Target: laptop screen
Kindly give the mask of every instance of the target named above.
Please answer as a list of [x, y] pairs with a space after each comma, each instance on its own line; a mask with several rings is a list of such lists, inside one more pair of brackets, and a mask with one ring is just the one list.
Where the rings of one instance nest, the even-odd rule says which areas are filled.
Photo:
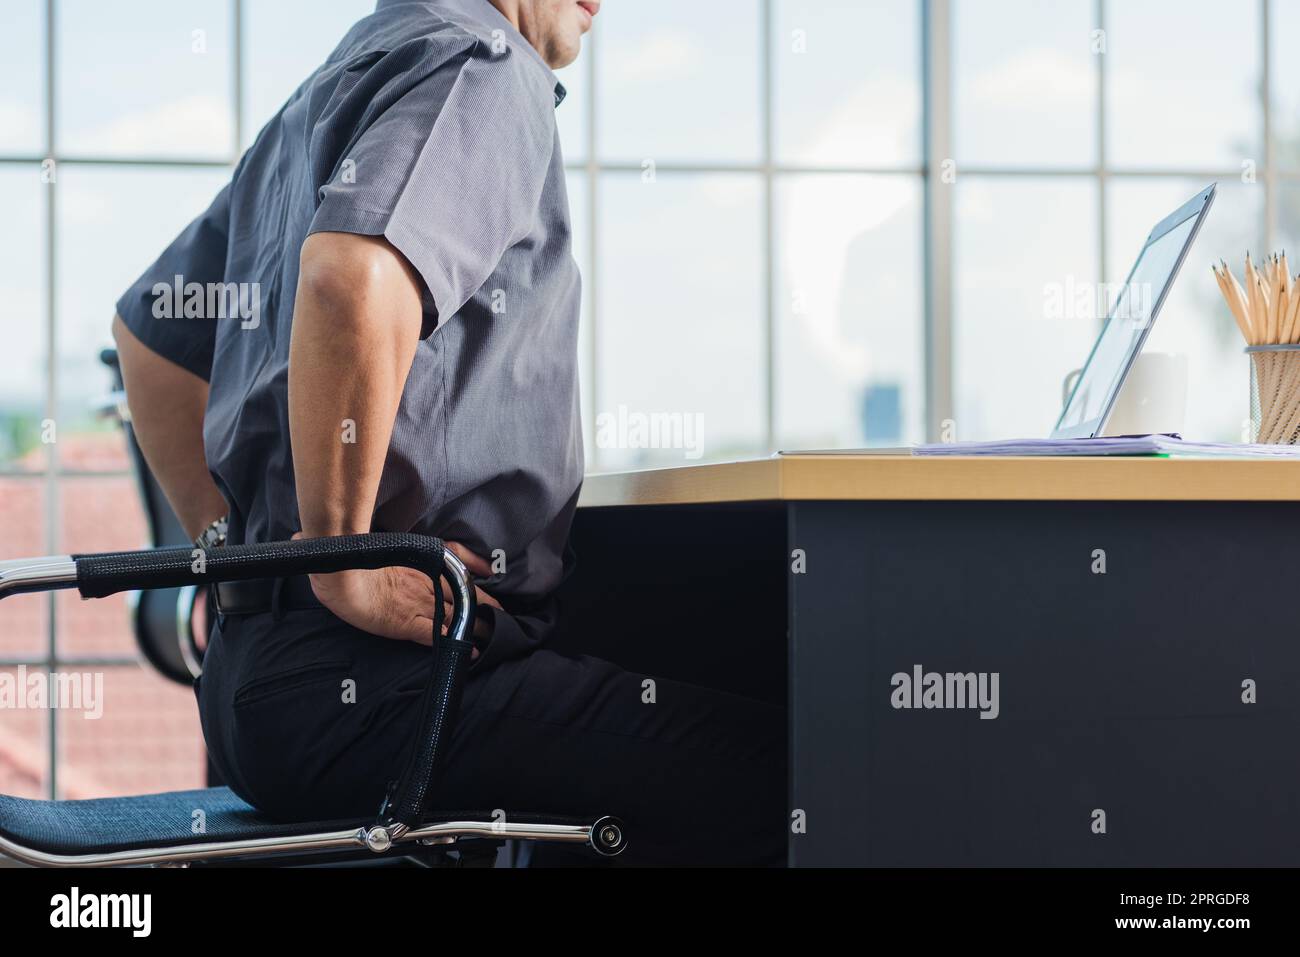
[[1099, 433], [1132, 362], [1138, 353], [1208, 205], [1208, 198], [1206, 203], [1190, 203], [1158, 226], [1142, 250], [1126, 284], [1122, 289], [1053, 433], [1053, 437], [1088, 436]]

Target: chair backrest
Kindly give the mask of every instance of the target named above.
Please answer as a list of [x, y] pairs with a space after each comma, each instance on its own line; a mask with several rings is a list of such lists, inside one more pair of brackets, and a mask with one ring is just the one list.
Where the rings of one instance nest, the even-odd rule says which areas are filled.
[[[145, 659], [165, 676], [181, 683], [190, 684], [197, 675], [202, 657], [193, 640], [192, 628], [193, 610], [197, 601], [207, 601], [207, 589], [189, 587], [151, 590], [138, 593], [132, 606], [133, 628], [137, 642]], [[187, 545], [190, 541], [143, 456], [127, 414], [120, 412], [116, 416], [123, 428], [153, 547]], [[110, 372], [115, 395], [123, 395], [123, 382], [117, 352], [106, 348], [99, 356]], [[124, 400], [114, 404], [118, 410], [125, 410]]]

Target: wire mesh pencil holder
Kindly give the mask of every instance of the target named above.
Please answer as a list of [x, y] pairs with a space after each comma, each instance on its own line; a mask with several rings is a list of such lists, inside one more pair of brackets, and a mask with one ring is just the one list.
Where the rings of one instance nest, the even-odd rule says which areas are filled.
[[1260, 443], [1294, 445], [1300, 442], [1300, 344], [1250, 346], [1244, 350], [1250, 358], [1250, 405], [1252, 432], [1252, 441]]

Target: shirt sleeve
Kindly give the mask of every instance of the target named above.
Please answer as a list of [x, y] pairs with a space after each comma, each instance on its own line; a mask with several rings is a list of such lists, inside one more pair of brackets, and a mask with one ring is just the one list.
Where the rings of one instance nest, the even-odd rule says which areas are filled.
[[442, 64], [388, 107], [354, 143], [328, 183], [319, 190], [320, 202], [309, 230], [382, 235], [403, 254], [422, 278], [436, 321], [426, 334], [457, 313], [491, 275], [507, 250], [526, 236], [535, 220], [554, 144], [553, 98], [504, 54], [492, 55], [478, 43]]
[[151, 350], [206, 380], [210, 378], [218, 318], [205, 310], [186, 309], [185, 287], [196, 282], [206, 288], [203, 297], [192, 301], [207, 303], [207, 284], [223, 282], [226, 264], [230, 213], [230, 184], [218, 193], [208, 209], [189, 224], [117, 301], [116, 310], [132, 333]]

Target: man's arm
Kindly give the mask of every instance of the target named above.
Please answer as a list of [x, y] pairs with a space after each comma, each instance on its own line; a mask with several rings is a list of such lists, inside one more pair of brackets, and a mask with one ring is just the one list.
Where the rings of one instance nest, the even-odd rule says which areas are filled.
[[135, 434], [145, 459], [186, 533], [192, 538], [229, 511], [209, 472], [204, 451], [203, 427], [218, 317], [161, 318], [154, 315], [159, 281], [169, 285], [177, 274], [197, 283], [221, 280], [225, 272], [232, 186], [228, 184], [219, 191], [207, 209], [189, 223], [118, 300], [112, 327]]
[[[311, 234], [303, 245], [290, 344], [288, 391], [290, 435], [302, 536], [311, 537], [368, 532], [397, 411], [418, 343], [422, 320], [420, 281], [408, 261], [383, 238], [325, 231]], [[385, 637], [431, 644], [435, 598], [431, 580], [409, 568], [386, 568], [310, 576], [315, 594], [337, 616], [360, 630]], [[476, 575], [490, 574], [488, 563], [456, 543], [447, 544]], [[478, 601], [501, 607], [479, 589]], [[484, 636], [484, 625], [476, 621], [475, 633]]]
[[321, 232], [310, 235], [303, 246], [290, 343], [288, 383], [289, 424], [301, 528], [306, 537], [369, 532], [380, 479], [402, 391], [414, 358], [422, 320], [420, 283], [407, 261], [382, 238], [345, 233]]
[[133, 334], [119, 316], [114, 315], [113, 330], [134, 431], [142, 453], [188, 536], [197, 537], [210, 522], [227, 514], [227, 506], [207, 468], [203, 442], [203, 422], [208, 396], [208, 384], [200, 377], [152, 351]]

